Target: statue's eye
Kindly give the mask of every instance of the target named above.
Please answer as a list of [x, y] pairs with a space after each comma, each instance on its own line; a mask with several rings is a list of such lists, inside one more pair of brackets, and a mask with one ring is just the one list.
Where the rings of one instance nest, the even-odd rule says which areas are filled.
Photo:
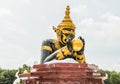
[[64, 34], [66, 36], [70, 35], [67, 33], [61, 33]]
[[70, 30], [73, 31], [74, 33], [74, 30]]
[[67, 36], [68, 36], [68, 34], [64, 34]]

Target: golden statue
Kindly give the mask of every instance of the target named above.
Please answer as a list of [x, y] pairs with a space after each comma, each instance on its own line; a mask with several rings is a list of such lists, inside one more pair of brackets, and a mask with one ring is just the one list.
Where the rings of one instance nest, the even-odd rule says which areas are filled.
[[44, 41], [42, 44], [41, 53], [42, 51], [41, 58], [41, 63], [45, 63], [46, 62], [54, 60], [52, 59], [62, 60], [68, 58], [72, 58], [78, 62], [79, 63], [86, 63], [86, 60], [84, 54], [84, 48], [85, 44], [84, 40], [81, 36], [77, 38], [75, 38], [75, 26], [72, 21], [70, 17], [70, 9], [68, 5], [65, 12], [64, 20], [63, 18], [62, 22], [56, 27], [58, 28], [53, 27], [53, 30], [56, 32], [58, 40], [54, 39], [49, 39]]

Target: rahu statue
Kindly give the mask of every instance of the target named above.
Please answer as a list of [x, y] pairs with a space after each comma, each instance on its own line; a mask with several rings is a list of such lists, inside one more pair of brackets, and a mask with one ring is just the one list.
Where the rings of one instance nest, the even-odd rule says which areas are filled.
[[54, 27], [53, 26], [53, 30], [56, 32], [57, 36], [58, 39], [50, 39], [43, 41], [41, 51], [42, 55], [41, 53], [41, 64], [45, 63], [46, 62], [52, 61], [54, 59], [58, 60], [62, 60], [67, 58], [71, 58], [75, 60], [79, 63], [86, 63], [86, 61], [84, 53], [85, 42], [83, 38], [81, 36], [77, 38], [75, 38], [75, 26], [72, 21], [70, 17], [70, 9], [68, 5], [65, 12], [64, 20], [63, 18], [62, 22], [56, 27], [58, 28]]

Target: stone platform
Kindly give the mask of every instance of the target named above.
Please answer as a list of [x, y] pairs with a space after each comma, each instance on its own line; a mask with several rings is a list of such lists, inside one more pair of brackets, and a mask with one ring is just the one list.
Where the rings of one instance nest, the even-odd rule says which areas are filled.
[[86, 64], [70, 63], [55, 63], [51, 64], [44, 64], [34, 65], [32, 71], [30, 73], [22, 74], [19, 75], [22, 80], [23, 80], [24, 84], [104, 84], [104, 80], [107, 78], [105, 73], [98, 73], [97, 70], [98, 72], [98, 67], [97, 67], [93, 65]]

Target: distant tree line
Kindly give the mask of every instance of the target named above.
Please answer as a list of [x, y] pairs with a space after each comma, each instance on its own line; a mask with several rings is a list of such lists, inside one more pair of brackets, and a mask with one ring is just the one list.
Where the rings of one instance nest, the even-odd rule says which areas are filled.
[[104, 84], [120, 84], [120, 72], [113, 71], [105, 70], [99, 70], [99, 72], [107, 73], [108, 77], [104, 82], [106, 83]]
[[19, 70], [19, 74], [24, 73], [24, 71], [28, 71], [29, 73], [30, 69], [30, 66], [29, 66], [25, 64], [17, 70], [13, 69], [12, 70], [6, 69], [4, 69], [0, 68], [0, 84], [13, 84], [14, 80], [15, 82], [16, 76], [15, 75], [18, 70]]
[[15, 74], [17, 71], [18, 70], [14, 70], [4, 69], [0, 68], [0, 84], [13, 84], [13, 81], [16, 79]]
[[[13, 84], [14, 80], [16, 79], [15, 75], [18, 70], [14, 70], [4, 69], [0, 68], [0, 84]], [[107, 73], [108, 77], [109, 78], [104, 81], [105, 83], [106, 84], [120, 84], [120, 72], [113, 71], [105, 70], [100, 69], [99, 72]], [[20, 73], [23, 73], [26, 69], [29, 73], [30, 69], [30, 66], [29, 66], [25, 64], [20, 68], [19, 67]]]

